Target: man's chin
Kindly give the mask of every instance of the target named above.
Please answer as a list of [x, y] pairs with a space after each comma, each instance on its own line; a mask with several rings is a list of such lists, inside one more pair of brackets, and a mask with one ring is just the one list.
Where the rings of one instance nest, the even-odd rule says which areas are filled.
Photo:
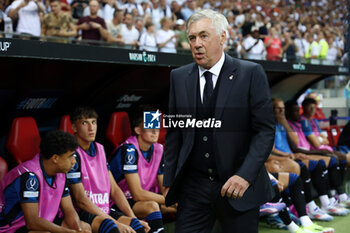
[[91, 137], [93, 136], [89, 137], [88, 138], [89, 143], [90, 142], [94, 142], [96, 138], [96, 136]]
[[201, 58], [195, 58], [194, 61], [200, 66], [205, 67], [206, 65], [205, 59]]

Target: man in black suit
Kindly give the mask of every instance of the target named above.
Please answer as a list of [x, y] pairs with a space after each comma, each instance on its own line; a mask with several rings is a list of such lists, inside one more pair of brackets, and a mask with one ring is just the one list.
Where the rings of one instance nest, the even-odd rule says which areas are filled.
[[217, 218], [221, 224], [223, 232], [248, 233], [258, 232], [259, 205], [271, 200], [273, 196], [273, 191], [264, 164], [271, 151], [273, 145], [275, 124], [267, 79], [262, 67], [257, 64], [232, 58], [223, 52], [223, 48], [226, 38], [227, 19], [222, 15], [209, 9], [195, 12], [187, 22], [187, 31], [195, 63], [183, 66], [171, 72], [170, 82], [169, 115], [190, 115], [197, 120], [210, 119], [221, 120], [221, 128], [168, 128], [166, 140], [164, 179], [164, 185], [167, 189], [166, 200], [167, 205], [178, 203], [178, 212], [176, 226], [176, 233], [196, 232], [201, 233], [210, 232]]

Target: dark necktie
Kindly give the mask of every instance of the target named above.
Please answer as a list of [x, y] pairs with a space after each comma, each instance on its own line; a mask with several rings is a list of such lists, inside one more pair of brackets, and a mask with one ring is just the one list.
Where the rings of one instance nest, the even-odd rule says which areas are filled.
[[204, 87], [203, 100], [203, 104], [208, 106], [210, 98], [213, 92], [213, 88], [212, 73], [208, 71], [204, 72], [204, 74], [206, 82]]

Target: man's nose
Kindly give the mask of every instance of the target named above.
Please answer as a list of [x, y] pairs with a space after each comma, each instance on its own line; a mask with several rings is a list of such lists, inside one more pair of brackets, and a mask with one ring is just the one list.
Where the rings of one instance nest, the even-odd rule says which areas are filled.
[[200, 37], [196, 37], [195, 44], [194, 43], [195, 48], [199, 48], [202, 47], [202, 39], [201, 41]]
[[91, 123], [89, 125], [89, 130], [93, 130], [95, 127], [95, 125]]

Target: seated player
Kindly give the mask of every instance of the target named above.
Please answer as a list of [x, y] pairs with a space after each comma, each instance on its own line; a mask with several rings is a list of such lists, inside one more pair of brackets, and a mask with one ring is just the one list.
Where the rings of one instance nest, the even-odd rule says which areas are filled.
[[163, 147], [161, 144], [157, 143], [159, 135], [159, 129], [143, 129], [143, 111], [157, 111], [151, 107], [141, 106], [135, 111], [132, 123], [135, 135], [130, 137], [123, 143], [117, 147], [110, 161], [111, 172], [126, 196], [137, 217], [147, 219], [148, 217], [155, 208], [163, 213], [176, 213], [176, 207], [165, 207], [165, 197], [161, 194], [163, 190], [163, 164], [162, 160], [163, 156]]
[[[304, 184], [304, 188], [306, 195], [306, 200], [310, 210], [309, 215], [320, 220], [329, 220], [330, 216], [327, 214], [338, 215], [347, 215], [347, 210], [337, 206], [336, 200], [330, 200], [328, 196], [328, 191], [330, 190], [329, 181], [333, 182], [335, 180], [328, 176], [327, 166], [332, 173], [339, 173], [339, 171], [333, 169], [337, 164], [337, 160], [328, 156], [323, 156], [307, 155], [303, 153], [293, 153], [290, 145], [293, 145], [293, 142], [298, 142], [298, 137], [288, 123], [285, 114], [285, 107], [283, 101], [280, 99], [274, 99], [273, 101], [274, 111], [277, 123], [276, 130], [275, 143], [276, 147], [273, 149], [273, 153], [286, 157], [290, 155], [293, 159], [295, 156], [302, 170], [304, 170], [300, 174]], [[317, 207], [314, 201], [312, 200], [309, 174], [310, 172], [312, 183], [315, 187], [318, 193], [324, 211]], [[281, 170], [288, 173], [290, 171]]]
[[288, 212], [287, 207], [279, 212], [278, 215], [286, 226], [290, 233], [317, 233], [322, 232], [333, 233], [335, 229], [326, 227], [322, 227], [312, 222], [306, 212], [306, 205], [305, 198], [303, 190], [303, 185], [302, 181], [298, 175], [291, 173], [280, 173], [275, 173], [269, 174], [272, 183], [275, 190], [276, 195], [273, 201], [277, 202], [282, 200], [289, 208], [293, 203], [300, 220], [301, 228], [293, 221], [292, 221]]
[[[109, 169], [106, 159], [105, 151], [103, 146], [95, 141], [97, 130], [97, 120], [98, 116], [95, 110], [89, 107], [76, 107], [70, 116], [74, 133], [79, 145], [76, 151], [76, 164], [69, 172], [67, 176], [69, 185], [75, 205], [81, 210], [78, 213], [80, 217], [90, 224], [92, 218], [90, 214], [99, 216], [112, 220], [118, 227], [120, 233], [143, 233], [149, 228], [147, 223], [137, 219], [123, 193], [115, 181]], [[122, 213], [110, 207], [114, 202]]]
[[303, 113], [300, 117], [300, 121], [302, 128], [304, 134], [310, 144], [312, 149], [320, 151], [328, 152], [332, 152], [338, 159], [340, 163], [345, 165], [339, 169], [344, 170], [347, 162], [347, 158], [346, 154], [342, 153], [343, 152], [332, 150], [334, 149], [329, 146], [329, 142], [326, 136], [321, 133], [322, 132], [319, 125], [318, 121], [313, 117], [315, 113], [317, 103], [314, 99], [310, 98], [305, 98], [302, 104], [303, 108]]
[[[91, 232], [90, 226], [86, 223], [81, 221], [73, 206], [66, 180], [66, 173], [71, 169], [75, 162], [74, 152], [78, 145], [76, 139], [70, 134], [58, 130], [47, 133], [40, 143], [40, 153], [34, 156], [34, 158], [19, 165], [10, 171], [2, 180], [0, 184], [0, 223], [0, 232], [14, 233], [33, 232], [72, 232]], [[60, 207], [63, 216], [58, 215]]]
[[[350, 200], [349, 196], [345, 192], [343, 187], [343, 183], [345, 175], [346, 161], [341, 159], [338, 164], [335, 158], [331, 158], [330, 163], [331, 163], [328, 167], [329, 175], [332, 187], [336, 188], [341, 206], [345, 206], [350, 207]], [[297, 112], [298, 104], [294, 101], [287, 101], [286, 104], [286, 113], [289, 125], [290, 125], [293, 131], [298, 137], [297, 145], [297, 149], [306, 153], [311, 149], [311, 146], [305, 135], [303, 131], [302, 123], [300, 123], [300, 115], [298, 110]], [[328, 150], [324, 150], [320, 153], [332, 153]], [[313, 134], [309, 134], [310, 138]], [[305, 121], [304, 124], [308, 124]], [[318, 151], [312, 151], [317, 152]]]

